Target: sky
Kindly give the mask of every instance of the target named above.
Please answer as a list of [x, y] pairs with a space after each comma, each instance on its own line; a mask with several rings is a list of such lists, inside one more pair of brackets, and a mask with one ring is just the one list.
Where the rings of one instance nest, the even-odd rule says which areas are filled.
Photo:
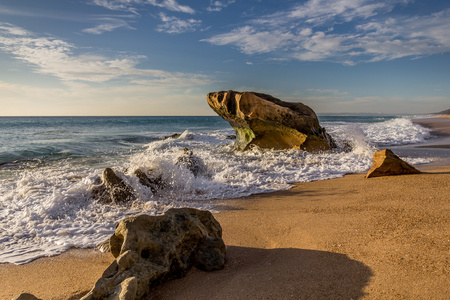
[[0, 5], [0, 116], [101, 116], [216, 115], [207, 105], [206, 96], [209, 92], [226, 90], [251, 91], [270, 94], [285, 101], [305, 103], [318, 113], [346, 113], [421, 114], [450, 109], [450, 0], [306, 0], [99, 0], [1, 0]]

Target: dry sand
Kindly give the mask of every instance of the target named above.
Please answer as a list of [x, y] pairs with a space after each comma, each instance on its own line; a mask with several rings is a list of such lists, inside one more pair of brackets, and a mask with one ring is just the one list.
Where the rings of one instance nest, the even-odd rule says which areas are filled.
[[[386, 177], [366, 179], [364, 174], [351, 174], [339, 179], [296, 184], [291, 190], [253, 196], [242, 199], [224, 201], [223, 206], [229, 209], [215, 215], [223, 227], [224, 239], [228, 247], [228, 261], [224, 270], [209, 273], [193, 270], [184, 278], [167, 282], [153, 291], [151, 299], [382, 299], [450, 299], [449, 251], [450, 247], [449, 225], [450, 209], [450, 166], [423, 168], [424, 174]], [[57, 257], [39, 259], [31, 263], [19, 266], [8, 264], [0, 265], [0, 299], [9, 299], [23, 292], [30, 292], [43, 299], [77, 299], [92, 286], [112, 260], [112, 255], [98, 253], [92, 250], [73, 250]]]

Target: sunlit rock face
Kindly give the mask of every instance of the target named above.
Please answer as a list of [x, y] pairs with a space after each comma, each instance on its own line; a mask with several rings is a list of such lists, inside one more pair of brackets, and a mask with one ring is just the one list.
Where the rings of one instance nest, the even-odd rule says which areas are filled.
[[173, 208], [159, 216], [141, 215], [124, 219], [117, 226], [115, 232], [109, 240], [111, 252], [116, 258], [113, 262], [105, 271], [100, 279], [96, 282], [94, 288], [82, 299], [118, 299], [122, 300], [129, 299], [140, 299], [149, 294], [151, 288], [166, 280], [185, 276], [189, 269], [193, 267], [207, 271], [222, 269], [225, 264], [226, 247], [222, 239], [222, 228], [210, 212], [189, 208]]
[[207, 101], [210, 106], [217, 114], [230, 123], [236, 133], [235, 149], [240, 150], [245, 150], [254, 145], [264, 148], [275, 149], [290, 149], [294, 148], [312, 152], [331, 149], [336, 146], [332, 139], [320, 125], [317, 117], [314, 111], [309, 107], [301, 103], [295, 103], [285, 102], [266, 94], [251, 92], [239, 92], [231, 91], [212, 92], [207, 95]]
[[366, 176], [366, 178], [386, 176], [396, 175], [411, 174], [418, 174], [421, 172], [401, 159], [396, 155], [389, 149], [384, 149], [374, 153], [373, 159], [371, 167]]

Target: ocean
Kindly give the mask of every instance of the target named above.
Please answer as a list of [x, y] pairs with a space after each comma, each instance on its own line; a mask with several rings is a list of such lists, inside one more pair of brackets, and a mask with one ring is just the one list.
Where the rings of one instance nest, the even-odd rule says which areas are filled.
[[[0, 117], [0, 263], [26, 263], [39, 257], [55, 255], [74, 247], [84, 248], [93, 247], [104, 241], [114, 232], [115, 224], [125, 217], [142, 213], [154, 215], [162, 213], [169, 208], [185, 206], [213, 210], [220, 200], [289, 189], [294, 182], [303, 182], [341, 177], [347, 173], [366, 172], [370, 167], [373, 154], [378, 149], [424, 143], [434, 138], [429, 130], [411, 122], [411, 116], [349, 116], [325, 115], [319, 117], [320, 123], [337, 142], [338, 150], [313, 154], [297, 150], [281, 151], [264, 150], [256, 148], [246, 152], [236, 152], [233, 148], [234, 131], [227, 122], [217, 116], [211, 117]], [[92, 190], [106, 167], [113, 168], [134, 191], [137, 197], [132, 203], [117, 205], [101, 203], [92, 197]], [[148, 187], [142, 185], [132, 173], [139, 168], [153, 172], [167, 184], [154, 194]], [[178, 161], [185, 148], [189, 149], [200, 165], [198, 175], [194, 174]], [[401, 157], [414, 165], [432, 162], [434, 157], [421, 154]], [[177, 138], [164, 138], [176, 133], [181, 135]]]

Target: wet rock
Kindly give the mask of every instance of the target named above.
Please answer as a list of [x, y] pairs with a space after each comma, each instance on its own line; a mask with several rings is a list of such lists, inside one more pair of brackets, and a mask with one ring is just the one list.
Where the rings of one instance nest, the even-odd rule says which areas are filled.
[[146, 172], [140, 169], [136, 169], [134, 173], [139, 180], [141, 184], [150, 188], [153, 194], [156, 194], [158, 190], [163, 189], [166, 185], [163, 180], [161, 175], [157, 176], [152, 176], [152, 174], [148, 172]]
[[93, 188], [92, 193], [94, 197], [105, 203], [121, 203], [131, 201], [135, 199], [135, 196], [132, 188], [125, 183], [111, 168], [107, 168], [102, 172], [101, 184], [100, 184]]
[[401, 159], [396, 155], [389, 149], [384, 149], [386, 150], [381, 150], [374, 153], [373, 159], [371, 167], [366, 176], [366, 178], [385, 176], [395, 175], [410, 174], [417, 174], [421, 172]]
[[163, 281], [184, 276], [192, 266], [208, 271], [218, 270], [224, 268], [226, 249], [222, 238], [222, 230], [220, 225], [215, 219], [210, 212], [187, 208], [169, 209], [165, 214], [158, 216], [142, 215], [124, 219], [118, 225], [114, 234], [110, 239], [111, 253], [117, 258], [105, 271], [93, 288], [83, 299], [140, 299], [149, 294], [150, 290]]
[[301, 103], [291, 103], [282, 101], [269, 95], [252, 92], [239, 92], [231, 91], [225, 91], [209, 93], [207, 97], [208, 104], [217, 114], [230, 123], [236, 133], [235, 148], [239, 150], [245, 150], [254, 145], [264, 148], [283, 149], [289, 149], [293, 148], [300, 149], [307, 151], [313, 151], [328, 150], [335, 147], [334, 141], [319, 124], [318, 118], [311, 108]]
[[203, 165], [199, 157], [194, 156], [193, 152], [187, 148], [183, 148], [183, 153], [177, 160], [177, 164], [180, 164], [184, 166], [194, 174], [194, 176], [197, 176], [203, 167]]
[[176, 139], [180, 137], [182, 135], [178, 133], [175, 133], [169, 136], [165, 136], [163, 139], [163, 140], [170, 139]]

